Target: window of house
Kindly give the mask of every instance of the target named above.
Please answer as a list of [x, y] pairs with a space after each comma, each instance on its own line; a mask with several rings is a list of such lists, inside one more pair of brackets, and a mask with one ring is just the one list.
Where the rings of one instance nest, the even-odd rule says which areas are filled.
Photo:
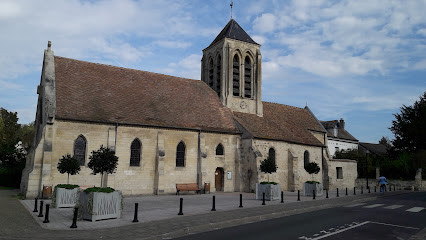
[[218, 55], [216, 71], [216, 91], [219, 96], [220, 96], [221, 90], [221, 69], [222, 65], [221, 61], [221, 57], [222, 56]]
[[240, 71], [239, 69], [240, 63], [238, 55], [235, 55], [233, 59], [233, 96], [239, 96], [240, 94]]
[[139, 139], [135, 139], [131, 144], [131, 149], [130, 162], [130, 166], [140, 166], [141, 154], [141, 141], [140, 143]]
[[87, 142], [84, 136], [81, 135], [75, 140], [74, 145], [74, 158], [77, 159], [81, 167], [85, 165], [86, 149], [86, 146]]
[[182, 141], [178, 144], [176, 154], [176, 167], [184, 167], [185, 165], [185, 145], [183, 141]]
[[244, 70], [245, 68], [244, 75], [244, 97], [249, 98], [251, 98], [251, 93], [252, 77], [252, 73], [251, 69], [252, 69], [250, 57], [249, 59], [248, 55], [245, 59]]
[[339, 147], [335, 147], [335, 152], [338, 152], [339, 151]]
[[268, 155], [275, 163], [275, 150], [272, 148], [270, 148], [268, 154]]
[[309, 153], [310, 152], [306, 151], [304, 153], [304, 168], [306, 168], [310, 161], [309, 158]]
[[336, 167], [337, 180], [338, 179], [343, 179], [343, 174], [342, 167]]
[[218, 144], [218, 145], [216, 149], [216, 155], [224, 155], [224, 149], [222, 144]]

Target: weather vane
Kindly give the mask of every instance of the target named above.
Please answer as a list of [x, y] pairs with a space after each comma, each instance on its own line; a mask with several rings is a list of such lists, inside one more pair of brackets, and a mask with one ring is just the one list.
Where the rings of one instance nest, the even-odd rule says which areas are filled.
[[231, 0], [230, 6], [231, 10], [231, 20], [232, 18], [232, 11], [233, 5], [233, 1]]

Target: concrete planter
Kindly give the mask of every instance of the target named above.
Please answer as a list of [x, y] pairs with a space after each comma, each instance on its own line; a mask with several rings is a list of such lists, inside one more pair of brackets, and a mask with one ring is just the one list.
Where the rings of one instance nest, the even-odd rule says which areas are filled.
[[323, 194], [323, 185], [320, 183], [304, 183], [303, 188], [304, 196], [313, 196], [313, 190], [315, 190], [316, 197], [317, 196], [322, 196]]
[[80, 190], [78, 187], [73, 189], [69, 189], [56, 187], [55, 188], [52, 200], [52, 206], [55, 207], [60, 208], [75, 207], [76, 203], [78, 202]]
[[87, 193], [83, 191], [80, 195], [79, 202], [79, 211], [80, 217], [86, 220], [89, 220], [93, 222], [99, 220], [117, 218], [121, 218], [122, 204], [122, 195], [120, 191], [115, 191], [111, 193], [93, 192]]
[[264, 184], [256, 183], [256, 199], [262, 199], [263, 197], [263, 193], [265, 193], [265, 200], [271, 201], [275, 200], [279, 200], [280, 198], [281, 189], [280, 184], [275, 185], [271, 184]]

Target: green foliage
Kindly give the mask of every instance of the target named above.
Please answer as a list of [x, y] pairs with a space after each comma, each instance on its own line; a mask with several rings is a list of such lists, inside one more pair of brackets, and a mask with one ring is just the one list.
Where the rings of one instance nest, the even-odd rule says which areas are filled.
[[63, 155], [61, 159], [60, 158], [57, 167], [58, 171], [62, 174], [67, 173], [68, 175], [68, 184], [69, 182], [69, 175], [73, 175], [78, 174], [81, 169], [79, 164], [78, 160], [73, 157], [69, 154], [65, 154], [67, 155]]
[[320, 184], [320, 182], [316, 181], [306, 181], [306, 183], [311, 184]]
[[90, 161], [89, 160], [88, 167], [93, 170], [93, 174], [101, 173], [101, 185], [102, 187], [102, 183], [103, 175], [106, 173], [110, 174], [114, 173], [117, 167], [118, 162], [118, 158], [115, 154], [115, 152], [108, 148], [101, 145], [99, 150], [93, 151], [91, 152], [91, 156], [89, 157]]
[[55, 188], [61, 188], [70, 189], [74, 189], [79, 187], [79, 185], [67, 184], [59, 184], [55, 186], [57, 187]]
[[108, 187], [103, 187], [105, 188], [99, 187], [91, 187], [93, 188], [88, 188], [83, 191], [87, 193], [93, 192], [97, 192], [110, 193], [115, 191], [115, 189]]
[[345, 159], [356, 160], [357, 162], [357, 167], [358, 177], [360, 178], [364, 178], [368, 176], [370, 178], [375, 178], [375, 168], [377, 165], [377, 163], [382, 157], [372, 154], [366, 155], [361, 153], [356, 149], [349, 149], [347, 150], [341, 150], [335, 153], [335, 158], [338, 159]]
[[268, 158], [261, 162], [260, 169], [262, 172], [271, 174], [272, 173], [276, 172], [277, 168], [278, 168], [273, 158], [268, 157]]
[[305, 170], [310, 174], [318, 174], [320, 170], [320, 168], [316, 162], [311, 162], [305, 166]]
[[260, 184], [264, 185], [269, 184], [276, 185], [279, 183], [273, 182], [269, 182], [263, 181], [265, 182], [260, 182]]

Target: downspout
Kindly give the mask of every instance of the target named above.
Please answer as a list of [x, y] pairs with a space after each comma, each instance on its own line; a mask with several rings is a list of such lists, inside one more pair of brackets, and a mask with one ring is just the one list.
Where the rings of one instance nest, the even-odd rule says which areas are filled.
[[200, 141], [201, 135], [200, 137], [201, 133], [201, 128], [198, 133], [198, 144], [197, 161], [197, 186], [201, 188], [200, 183], [200, 171], [201, 161], [200, 163], [201, 159], [201, 145]]
[[118, 122], [117, 121], [115, 128], [115, 139], [114, 148], [114, 152], [116, 152], [117, 137], [118, 126]]

